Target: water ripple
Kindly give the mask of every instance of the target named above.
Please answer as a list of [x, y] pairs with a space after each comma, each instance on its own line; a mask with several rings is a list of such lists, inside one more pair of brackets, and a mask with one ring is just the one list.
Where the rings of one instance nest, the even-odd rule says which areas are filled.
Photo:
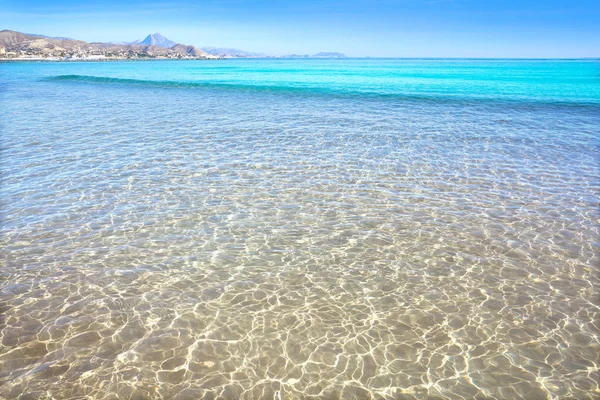
[[226, 398], [533, 399], [598, 398], [600, 377], [598, 246], [599, 240], [598, 114], [575, 108], [528, 108], [440, 103], [369, 101], [347, 98], [275, 95], [270, 93], [180, 90], [122, 85], [69, 85], [35, 81], [36, 92], [13, 87], [2, 95], [7, 118], [3, 120], [1, 180], [2, 208], [0, 271], [0, 398]]

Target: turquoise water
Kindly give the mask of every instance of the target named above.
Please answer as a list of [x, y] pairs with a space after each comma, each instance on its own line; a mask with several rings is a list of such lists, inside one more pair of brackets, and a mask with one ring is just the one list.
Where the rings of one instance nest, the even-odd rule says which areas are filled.
[[347, 96], [367, 95], [405, 99], [456, 100], [465, 101], [510, 101], [600, 105], [600, 66], [598, 61], [582, 61], [448, 60], [377, 60], [336, 60], [294, 61], [287, 60], [273, 61], [259, 60], [247, 61], [237, 60], [203, 63], [170, 62], [138, 63], [134, 65], [130, 63], [61, 64], [39, 68], [32, 64], [25, 66], [14, 66], [9, 73], [46, 76], [50, 80], [140, 85], [147, 86], [216, 88], [238, 90]]
[[13, 398], [197, 398], [560, 399], [592, 399], [600, 396], [599, 272], [598, 268], [600, 168], [600, 68], [597, 61], [565, 60], [252, 60], [73, 63], [0, 63], [1, 202], [0, 309], [0, 397]]

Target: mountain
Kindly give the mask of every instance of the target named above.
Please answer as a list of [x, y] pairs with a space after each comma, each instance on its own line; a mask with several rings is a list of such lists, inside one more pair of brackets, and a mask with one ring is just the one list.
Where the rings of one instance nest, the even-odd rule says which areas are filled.
[[334, 52], [322, 52], [312, 55], [303, 55], [295, 54], [285, 55], [280, 58], [346, 58], [346, 55], [342, 53]]
[[25, 34], [27, 35], [34, 36], [42, 38], [58, 39], [61, 40], [73, 40], [72, 38], [64, 37], [53, 37], [44, 35], [36, 34]]
[[112, 59], [167, 58], [176, 59], [180, 58], [211, 59], [219, 58], [208, 54], [193, 46], [188, 46], [180, 44], [175, 44], [168, 49], [155, 44], [138, 43], [134, 44], [94, 43], [90, 43], [78, 40], [45, 37], [41, 35], [24, 34], [16, 31], [4, 30], [0, 32], [0, 54], [7, 58], [16, 58], [73, 59]]
[[267, 57], [264, 53], [259, 53], [249, 52], [241, 50], [229, 48], [220, 48], [209, 46], [205, 46], [201, 48], [206, 53], [221, 57], [251, 58], [265, 58]]
[[310, 57], [313, 58], [346, 58], [346, 55], [342, 53], [336, 52], [320, 52]]
[[280, 58], [309, 58], [312, 56], [305, 54], [306, 55], [292, 54], [288, 54], [290, 55], [285, 55]]
[[171, 48], [178, 44], [162, 36], [159, 32], [154, 34], [149, 34], [145, 39], [132, 42], [131, 44], [147, 45], [147, 46], [151, 45], [158, 46], [164, 48]]

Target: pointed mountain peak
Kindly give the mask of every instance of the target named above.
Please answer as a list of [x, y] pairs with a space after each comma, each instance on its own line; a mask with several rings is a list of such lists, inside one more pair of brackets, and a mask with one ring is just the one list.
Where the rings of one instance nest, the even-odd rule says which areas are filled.
[[178, 44], [168, 39], [159, 33], [150, 34], [143, 40], [139, 40], [132, 43], [139, 44], [148, 46], [153, 45], [165, 48], [170, 48]]

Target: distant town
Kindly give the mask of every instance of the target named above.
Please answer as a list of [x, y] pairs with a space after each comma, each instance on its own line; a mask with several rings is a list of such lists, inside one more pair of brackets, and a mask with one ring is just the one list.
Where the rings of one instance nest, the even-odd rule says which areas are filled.
[[60, 37], [51, 37], [35, 34], [29, 34], [3, 29], [0, 33], [0, 60], [82, 61], [125, 60], [170, 59], [189, 59], [212, 60], [231, 58], [346, 58], [345, 54], [334, 52], [323, 52], [312, 55], [290, 55], [278, 57], [274, 57], [261, 53], [254, 53], [241, 50], [208, 46], [200, 48], [193, 45], [185, 45], [174, 42], [157, 33], [148, 35], [145, 39], [127, 43], [105, 43], [95, 42], [89, 43], [84, 41]]

